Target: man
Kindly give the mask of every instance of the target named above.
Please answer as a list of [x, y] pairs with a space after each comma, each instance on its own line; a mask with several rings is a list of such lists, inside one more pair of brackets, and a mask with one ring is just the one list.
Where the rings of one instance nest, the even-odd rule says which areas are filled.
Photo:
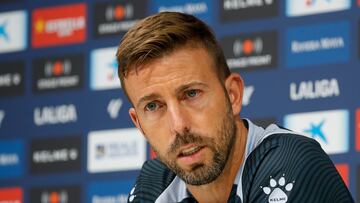
[[204, 202], [208, 203], [229, 202], [255, 203], [260, 202], [282, 203], [289, 202], [325, 202], [353, 202], [350, 193], [329, 158], [322, 150], [318, 143], [310, 139], [274, 125], [264, 129], [255, 125], [249, 120], [241, 119], [239, 115], [241, 110], [244, 84], [240, 75], [229, 71], [223, 52], [209, 28], [202, 22], [190, 15], [172, 12], [164, 12], [146, 18], [133, 27], [124, 37], [118, 49], [117, 55], [121, 84], [133, 107], [129, 109], [130, 118], [146, 138], [158, 156], [158, 158], [145, 163], [133, 189], [130, 193], [128, 202]]

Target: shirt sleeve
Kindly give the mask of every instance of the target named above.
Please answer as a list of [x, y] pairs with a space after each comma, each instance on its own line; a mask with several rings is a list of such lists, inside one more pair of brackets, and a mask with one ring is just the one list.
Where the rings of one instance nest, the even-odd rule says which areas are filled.
[[271, 136], [263, 141], [250, 155], [246, 161], [243, 176], [243, 183], [244, 202], [259, 203], [269, 202], [270, 203], [332, 203], [350, 203], [354, 202], [348, 189], [329, 157], [315, 140], [299, 135], [293, 135], [279, 135]]

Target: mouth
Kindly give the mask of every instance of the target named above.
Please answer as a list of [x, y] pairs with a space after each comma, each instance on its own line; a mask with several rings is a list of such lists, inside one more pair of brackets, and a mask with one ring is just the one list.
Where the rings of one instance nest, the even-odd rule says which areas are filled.
[[191, 146], [193, 147], [189, 147], [182, 150], [180, 152], [178, 155], [178, 157], [181, 157], [179, 158], [184, 157], [191, 156], [195, 154], [200, 151], [200, 150], [204, 148], [204, 146]]

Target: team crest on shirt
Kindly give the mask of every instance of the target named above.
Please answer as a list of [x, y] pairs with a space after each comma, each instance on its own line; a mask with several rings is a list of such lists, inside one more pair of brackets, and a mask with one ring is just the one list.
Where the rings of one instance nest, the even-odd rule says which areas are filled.
[[277, 180], [276, 180], [270, 176], [269, 186], [265, 187], [260, 187], [263, 191], [268, 197], [268, 203], [286, 203], [288, 200], [288, 195], [287, 193], [291, 191], [293, 188], [295, 181], [294, 181], [291, 183], [286, 183], [285, 174], [282, 174], [284, 175]]

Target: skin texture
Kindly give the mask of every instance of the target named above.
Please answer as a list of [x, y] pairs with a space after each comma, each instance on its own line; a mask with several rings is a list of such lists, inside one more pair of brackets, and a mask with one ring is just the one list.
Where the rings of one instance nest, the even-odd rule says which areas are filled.
[[185, 46], [171, 53], [144, 65], [139, 67], [137, 71], [131, 71], [125, 79], [126, 87], [130, 99], [135, 107], [129, 109], [129, 114], [137, 128], [141, 131], [162, 161], [180, 177], [184, 180], [189, 190], [199, 202], [226, 202], [238, 170], [242, 163], [247, 134], [247, 130], [239, 116], [241, 105], [244, 85], [241, 76], [233, 73], [223, 81], [219, 79], [214, 68], [214, 62], [203, 48], [197, 48]]

